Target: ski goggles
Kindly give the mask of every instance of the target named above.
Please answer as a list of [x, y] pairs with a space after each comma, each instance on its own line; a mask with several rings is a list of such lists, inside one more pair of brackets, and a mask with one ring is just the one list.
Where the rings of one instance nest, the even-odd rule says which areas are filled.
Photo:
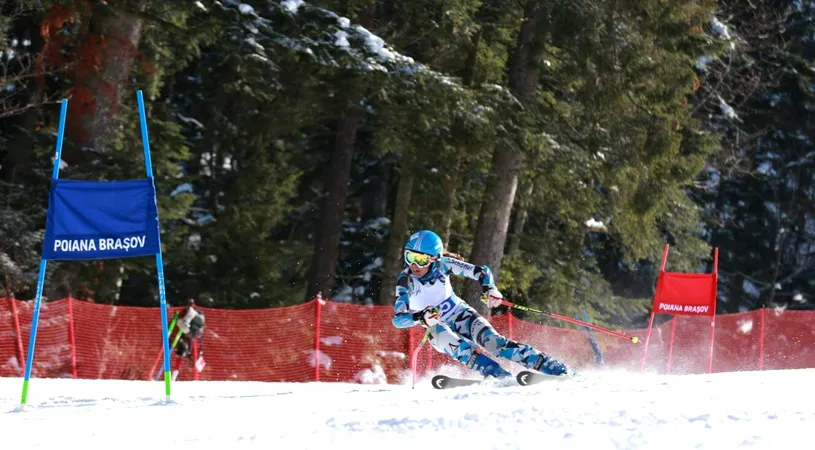
[[415, 252], [410, 250], [405, 250], [404, 257], [405, 261], [408, 265], [413, 264], [423, 268], [431, 264], [433, 261], [431, 256], [426, 254], [422, 253]]

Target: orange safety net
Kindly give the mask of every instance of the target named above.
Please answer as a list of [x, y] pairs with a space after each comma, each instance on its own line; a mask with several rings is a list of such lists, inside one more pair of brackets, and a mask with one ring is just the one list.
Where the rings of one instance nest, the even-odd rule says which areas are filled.
[[[423, 337], [423, 328], [398, 329], [391, 326], [392, 307], [353, 305], [319, 298], [296, 306], [251, 310], [228, 310], [199, 307], [207, 317], [202, 347], [207, 366], [197, 375], [191, 361], [182, 364], [178, 380], [305, 381], [372, 383], [397, 383], [409, 381], [411, 354]], [[150, 379], [152, 369], [163, 372], [160, 308], [109, 306], [68, 298], [42, 303], [32, 373], [35, 378], [72, 377], [90, 379]], [[713, 372], [806, 368], [815, 367], [815, 312], [764, 309], [741, 313], [716, 316]], [[653, 328], [645, 368], [647, 372], [684, 374], [707, 373], [710, 319], [703, 316], [678, 316]], [[506, 314], [489, 318], [497, 330], [509, 338], [535, 346], [579, 370], [596, 369], [595, 356], [585, 334], [573, 325], [560, 328], [531, 323]], [[0, 377], [23, 377], [34, 302], [0, 298]], [[646, 329], [626, 330], [627, 335], [641, 337], [639, 344], [594, 331], [607, 368], [639, 372]], [[417, 358], [418, 375], [437, 369], [444, 364], [459, 364], [425, 344]], [[168, 309], [168, 320], [183, 308], [173, 307]]]
[[[72, 349], [69, 329], [71, 324], [68, 312], [68, 299], [50, 302], [43, 302], [41, 305], [33, 365], [32, 374], [44, 378], [68, 378], [73, 376], [72, 361]], [[34, 302], [23, 302], [6, 298], [0, 298], [0, 376], [20, 376], [24, 373], [25, 359], [30, 333]]]

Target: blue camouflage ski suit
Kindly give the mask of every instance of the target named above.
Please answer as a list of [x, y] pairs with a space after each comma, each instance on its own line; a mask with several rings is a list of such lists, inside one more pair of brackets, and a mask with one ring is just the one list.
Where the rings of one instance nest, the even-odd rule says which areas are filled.
[[529, 345], [516, 342], [500, 335], [486, 319], [453, 292], [450, 275], [463, 276], [480, 282], [485, 292], [494, 286], [493, 275], [487, 266], [478, 266], [443, 255], [432, 264], [427, 274], [420, 278], [412, 275], [408, 267], [398, 275], [396, 285], [395, 315], [391, 321], [395, 327], [406, 328], [421, 324], [422, 311], [434, 307], [440, 311], [439, 322], [428, 327], [430, 344], [438, 351], [444, 353], [487, 377], [503, 378], [511, 375], [493, 359], [481, 352], [480, 347], [492, 355], [521, 364], [529, 369], [552, 375], [562, 375], [568, 371], [565, 365]]

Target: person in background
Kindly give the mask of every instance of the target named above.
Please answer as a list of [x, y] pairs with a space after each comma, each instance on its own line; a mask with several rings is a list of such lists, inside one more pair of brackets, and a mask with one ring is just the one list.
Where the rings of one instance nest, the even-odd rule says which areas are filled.
[[195, 307], [194, 299], [189, 299], [187, 307], [180, 312], [177, 326], [182, 334], [176, 347], [176, 352], [177, 360], [172, 372], [174, 381], [177, 377], [182, 363], [186, 358], [192, 363], [193, 353], [193, 343], [197, 344], [197, 349], [198, 357], [194, 363], [199, 372], [203, 369], [204, 364], [203, 351], [203, 339], [205, 324], [205, 317], [202, 311]]

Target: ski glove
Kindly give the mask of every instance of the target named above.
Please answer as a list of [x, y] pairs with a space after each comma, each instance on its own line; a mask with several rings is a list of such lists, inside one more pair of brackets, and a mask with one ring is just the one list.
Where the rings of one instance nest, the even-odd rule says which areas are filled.
[[485, 290], [482, 296], [482, 299], [491, 309], [502, 305], [503, 296], [498, 289], [494, 286], [484, 287]]
[[426, 328], [432, 327], [439, 322], [440, 312], [438, 308], [434, 306], [428, 306], [424, 310], [414, 313], [414, 320], [419, 322]]

